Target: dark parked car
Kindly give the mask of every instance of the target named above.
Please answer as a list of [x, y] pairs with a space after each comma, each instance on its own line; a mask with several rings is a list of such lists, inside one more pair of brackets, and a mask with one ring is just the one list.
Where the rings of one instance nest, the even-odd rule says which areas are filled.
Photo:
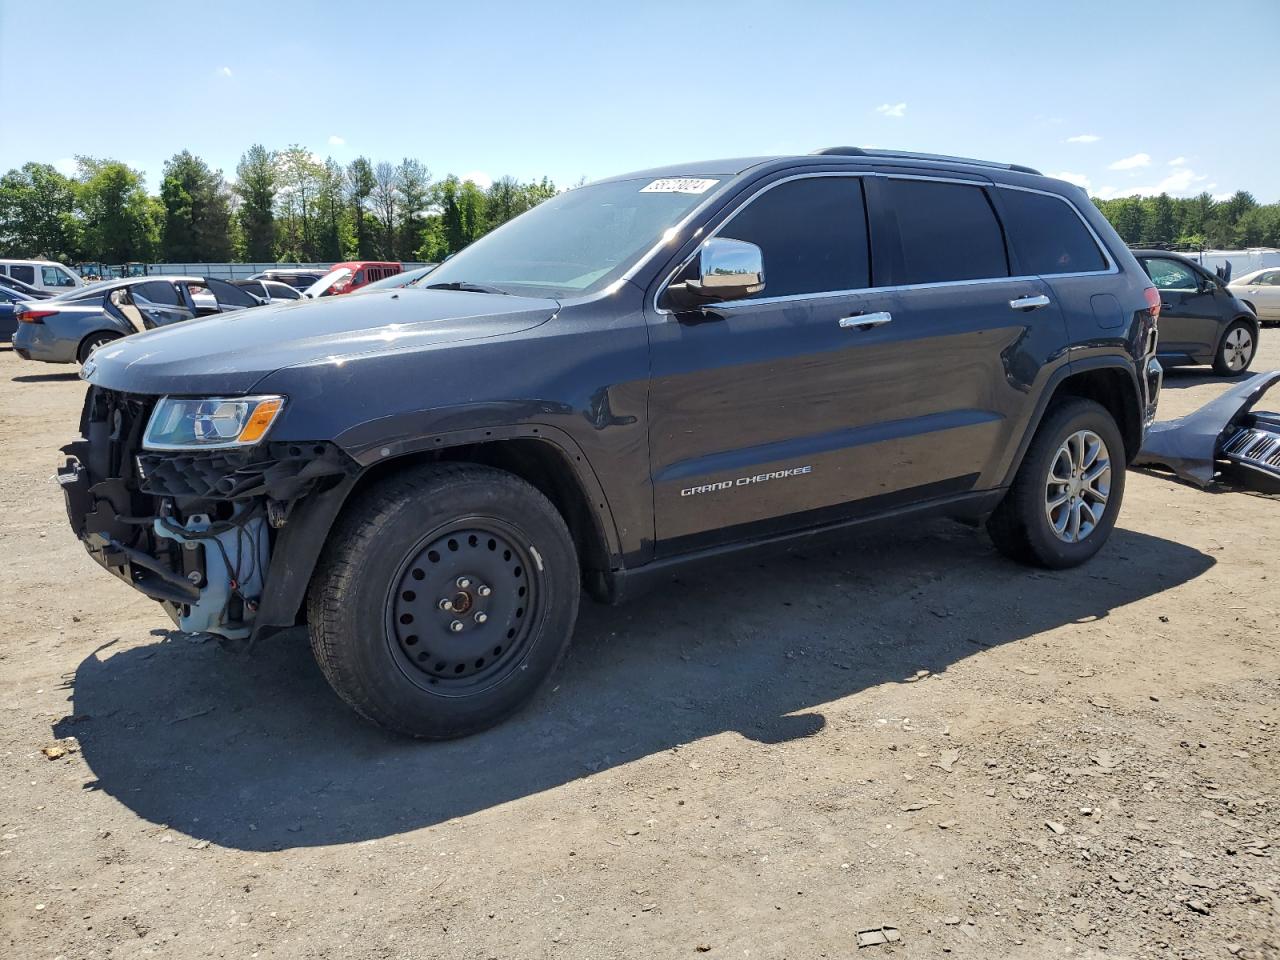
[[1241, 374], [1248, 369], [1256, 353], [1259, 337], [1259, 323], [1255, 314], [1222, 279], [1187, 257], [1168, 251], [1143, 249], [1132, 251], [1159, 291], [1161, 302], [1159, 326], [1159, 361], [1165, 366], [1209, 364], [1220, 377]]
[[10, 344], [17, 327], [16, 311], [24, 304], [32, 302], [34, 298], [10, 289], [4, 286], [0, 286], [0, 343]]
[[1057, 569], [1085, 562], [1106, 542], [1121, 508], [1127, 467], [1154, 416], [1162, 374], [1154, 358], [1159, 297], [1141, 268], [1082, 190], [1024, 167], [839, 147], [817, 155], [709, 162], [629, 174], [564, 192], [489, 233], [437, 268], [424, 285], [263, 309], [248, 323], [235, 315], [140, 335], [89, 358], [82, 434], [59, 473], [73, 529], [99, 564], [163, 605], [181, 629], [249, 638], [305, 621], [327, 680], [361, 715], [416, 737], [456, 737], [496, 723], [528, 700], [562, 660], [577, 617], [580, 589], [615, 602], [691, 560], [716, 561], [735, 549], [867, 523], [941, 514], [986, 523], [997, 547], [1016, 559]]
[[21, 293], [33, 299], [48, 299], [55, 295], [53, 291], [35, 287], [9, 276], [0, 276], [0, 287]]
[[134, 333], [199, 317], [260, 306], [262, 301], [227, 282], [216, 278], [152, 276], [106, 281], [84, 287], [44, 301], [28, 304], [18, 312], [18, 327], [13, 339], [13, 348], [24, 359], [58, 363], [83, 363], [93, 351], [108, 343]]

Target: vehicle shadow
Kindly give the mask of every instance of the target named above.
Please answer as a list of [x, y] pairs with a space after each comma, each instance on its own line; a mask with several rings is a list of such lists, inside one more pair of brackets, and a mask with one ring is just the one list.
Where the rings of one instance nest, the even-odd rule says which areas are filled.
[[26, 383], [61, 382], [72, 381], [79, 379], [78, 367], [76, 371], [65, 373], [39, 374], [19, 375], [12, 377], [13, 382]]
[[104, 791], [147, 820], [228, 847], [257, 851], [344, 843], [399, 834], [555, 788], [583, 776], [729, 730], [756, 741], [778, 743], [816, 734], [827, 722], [816, 706], [886, 683], [898, 683], [1049, 629], [1107, 617], [1108, 612], [1197, 577], [1214, 565], [1211, 557], [1181, 544], [1118, 528], [1104, 552], [1083, 568], [1065, 572], [1033, 571], [999, 558], [985, 537], [943, 520], [878, 536], [846, 536], [836, 545], [815, 541], [781, 555], [743, 559], [676, 578], [652, 593], [616, 609], [585, 602], [571, 653], [552, 688], [506, 725], [461, 741], [428, 744], [391, 736], [354, 716], [330, 691], [311, 657], [304, 630], [281, 633], [247, 655], [159, 630], [161, 641], [115, 652], [102, 647], [84, 660], [68, 683], [70, 714], [53, 727], [58, 737], [75, 735], [95, 780], [85, 788]]
[[1164, 370], [1162, 389], [1180, 389], [1210, 385], [1222, 385], [1229, 386], [1237, 384], [1251, 377], [1259, 371], [1250, 370], [1243, 373], [1227, 376], [1219, 376], [1213, 373], [1211, 367], [1175, 367]]

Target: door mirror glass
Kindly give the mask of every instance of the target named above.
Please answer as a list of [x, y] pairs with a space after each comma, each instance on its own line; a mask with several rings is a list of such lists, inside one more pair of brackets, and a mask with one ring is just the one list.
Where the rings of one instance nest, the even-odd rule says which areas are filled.
[[720, 237], [714, 237], [703, 243], [689, 268], [684, 272], [688, 278], [669, 287], [667, 293], [669, 301], [678, 308], [691, 308], [705, 304], [742, 299], [757, 294], [765, 288], [765, 277], [762, 251], [757, 245], [744, 241]]

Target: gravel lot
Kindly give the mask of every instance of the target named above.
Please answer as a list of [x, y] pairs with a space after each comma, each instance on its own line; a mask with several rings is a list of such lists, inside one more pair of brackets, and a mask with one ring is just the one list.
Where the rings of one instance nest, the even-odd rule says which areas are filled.
[[[1151, 474], [1132, 473], [1120, 524], [1108, 548], [1084, 569], [1036, 573], [1001, 559], [983, 534], [942, 521], [689, 574], [621, 609], [585, 605], [572, 654], [554, 689], [501, 729], [460, 742], [432, 746], [392, 738], [356, 719], [326, 687], [298, 630], [267, 641], [253, 655], [177, 635], [159, 609], [94, 566], [69, 532], [52, 468], [75, 427], [84, 389], [74, 375], [0, 351], [0, 757], [0, 954], [7, 958], [204, 957], [404, 958], [929, 957], [1280, 957], [1280, 567], [1280, 502], [1244, 492], [1206, 493]], [[1193, 410], [1225, 388], [1204, 370], [1169, 375], [1160, 411], [1167, 418]], [[1280, 367], [1280, 333], [1268, 331], [1256, 370]], [[858, 931], [887, 926], [901, 939], [859, 950]]]

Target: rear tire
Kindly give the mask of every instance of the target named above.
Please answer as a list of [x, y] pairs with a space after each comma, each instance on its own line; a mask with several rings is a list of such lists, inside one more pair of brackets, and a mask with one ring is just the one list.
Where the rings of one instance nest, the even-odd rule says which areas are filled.
[[559, 512], [537, 489], [511, 474], [474, 464], [436, 464], [386, 478], [358, 495], [331, 532], [309, 589], [307, 609], [313, 652], [329, 684], [357, 712], [384, 727], [416, 738], [445, 739], [468, 735], [497, 724], [527, 703], [560, 663], [570, 641], [579, 603], [580, 577], [574, 542]]
[[1051, 407], [1036, 432], [1011, 487], [987, 523], [988, 532], [999, 551], [1020, 562], [1055, 569], [1071, 568], [1090, 559], [1105, 543], [1114, 527], [1123, 498], [1125, 479], [1125, 450], [1122, 437], [1111, 413], [1095, 401], [1071, 397]]
[[1236, 320], [1227, 327], [1218, 345], [1213, 364], [1214, 373], [1220, 376], [1236, 376], [1246, 373], [1256, 354], [1258, 338], [1254, 326], [1243, 320]]
[[117, 334], [106, 332], [97, 332], [86, 337], [81, 343], [77, 352], [77, 360], [82, 366], [93, 351], [121, 337]]

